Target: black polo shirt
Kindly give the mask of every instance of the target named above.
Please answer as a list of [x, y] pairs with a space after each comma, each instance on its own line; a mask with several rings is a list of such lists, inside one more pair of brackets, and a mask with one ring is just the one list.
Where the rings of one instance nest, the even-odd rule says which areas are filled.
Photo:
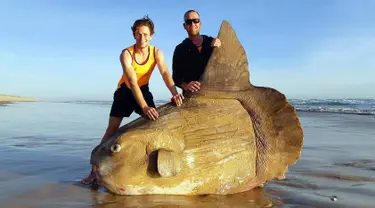
[[198, 49], [188, 37], [181, 43], [175, 47], [173, 58], [172, 69], [173, 72], [172, 75], [175, 85], [181, 88], [181, 83], [183, 82], [188, 83], [192, 81], [199, 81], [204, 71], [208, 61], [212, 53], [213, 49], [211, 45], [213, 38], [209, 36], [203, 35], [203, 40], [202, 47], [200, 53]]

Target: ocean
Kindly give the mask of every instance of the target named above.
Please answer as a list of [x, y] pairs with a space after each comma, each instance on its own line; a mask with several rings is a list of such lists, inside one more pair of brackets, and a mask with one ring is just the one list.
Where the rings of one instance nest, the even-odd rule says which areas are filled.
[[375, 99], [291, 99], [290, 102], [296, 107], [297, 111], [306, 112], [318, 112], [335, 113], [347, 114], [370, 115], [375, 115]]
[[[289, 99], [297, 110], [305, 135], [303, 148], [300, 160], [290, 167], [285, 180], [267, 182], [264, 187], [238, 194], [226, 196], [198, 196], [194, 197], [178, 196], [118, 196], [110, 194], [104, 188], [92, 189], [79, 183], [80, 179], [87, 175], [90, 169], [89, 159], [91, 151], [100, 141], [107, 126], [111, 101], [80, 101], [13, 103], [0, 106], [0, 208], [21, 207], [359, 207], [375, 207], [375, 99]], [[124, 119], [123, 124], [137, 118], [135, 113], [130, 118]], [[162, 100], [156, 102], [158, 106], [166, 102]]]

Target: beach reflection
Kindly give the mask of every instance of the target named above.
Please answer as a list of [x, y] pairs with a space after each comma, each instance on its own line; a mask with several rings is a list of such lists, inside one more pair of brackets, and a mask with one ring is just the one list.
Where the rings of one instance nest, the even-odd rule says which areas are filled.
[[270, 200], [265, 192], [263, 188], [256, 188], [256, 189], [241, 193], [232, 195], [221, 196], [221, 195], [188, 196], [153, 195], [141, 196], [118, 196], [110, 194], [97, 192], [98, 191], [92, 191], [92, 202], [95, 207], [111, 208], [124, 207], [206, 207], [254, 207], [272, 207], [276, 204]]

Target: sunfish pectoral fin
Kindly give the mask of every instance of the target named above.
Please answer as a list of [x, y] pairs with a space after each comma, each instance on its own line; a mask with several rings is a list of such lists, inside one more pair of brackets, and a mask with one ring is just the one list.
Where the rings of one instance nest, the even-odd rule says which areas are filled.
[[161, 177], [171, 177], [177, 175], [182, 169], [181, 156], [180, 154], [170, 150], [164, 149], [159, 149], [157, 155], [157, 170]]

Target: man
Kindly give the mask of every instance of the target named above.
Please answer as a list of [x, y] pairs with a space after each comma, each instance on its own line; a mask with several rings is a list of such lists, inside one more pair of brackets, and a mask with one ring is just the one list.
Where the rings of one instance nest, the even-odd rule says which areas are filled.
[[[150, 44], [150, 42], [154, 33], [154, 26], [152, 21], [147, 17], [135, 21], [131, 29], [135, 40], [135, 44], [130, 46], [123, 50], [120, 56], [120, 60], [123, 70], [123, 74], [117, 85], [117, 89], [114, 94], [114, 100], [111, 109], [109, 123], [106, 132], [101, 141], [104, 142], [116, 133], [122, 121], [123, 117], [129, 117], [133, 111], [140, 115], [147, 117], [152, 120], [158, 119], [159, 115], [155, 108], [152, 94], [149, 90], [148, 84], [155, 66], [156, 64], [165, 83], [172, 95], [171, 101], [180, 106], [184, 98], [183, 95], [178, 93], [172, 78], [167, 68], [162, 51]], [[82, 183], [87, 184], [91, 183], [95, 178], [92, 169], [89, 176], [82, 180]]]
[[200, 90], [200, 85], [199, 81], [204, 71], [208, 61], [212, 53], [214, 47], [220, 47], [221, 43], [218, 38], [214, 38], [210, 36], [200, 34], [200, 30], [202, 23], [200, 16], [198, 12], [194, 10], [188, 10], [184, 15], [184, 21], [183, 25], [188, 34], [188, 38], [184, 39], [180, 44], [176, 46], [173, 57], [173, 61], [172, 66], [173, 73], [172, 77], [176, 85], [182, 89], [184, 93], [188, 91], [192, 92], [196, 92]]

